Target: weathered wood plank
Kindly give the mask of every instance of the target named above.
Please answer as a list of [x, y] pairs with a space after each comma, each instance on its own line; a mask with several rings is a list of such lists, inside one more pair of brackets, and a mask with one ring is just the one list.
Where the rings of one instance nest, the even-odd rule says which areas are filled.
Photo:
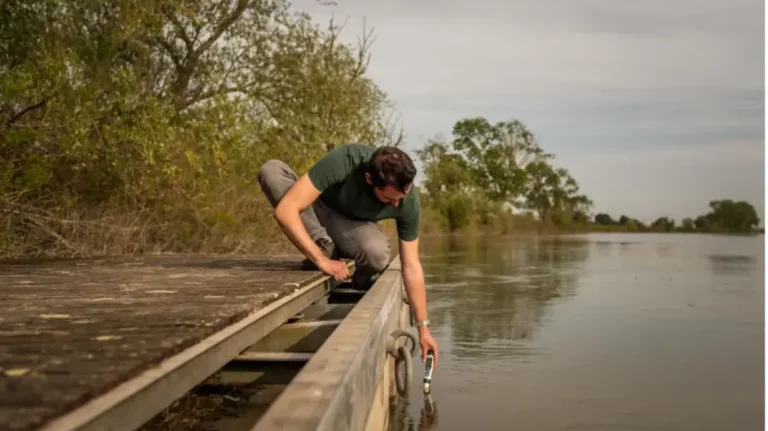
[[365, 431], [381, 431], [389, 429], [389, 410], [391, 402], [391, 398], [394, 394], [390, 392], [391, 388], [389, 382], [393, 380], [394, 370], [394, 357], [388, 356], [385, 362], [382, 375], [378, 383], [377, 389], [374, 398], [365, 427]]
[[332, 324], [310, 325], [284, 324], [249, 347], [248, 351], [257, 352], [302, 352], [307, 353], [316, 352], [330, 335], [336, 329], [341, 322], [337, 321]]
[[299, 271], [299, 260], [155, 256], [151, 257], [15, 262], [3, 261], [0, 266], [0, 338], [0, 426], [16, 430], [32, 429], [139, 374], [165, 359], [322, 277], [318, 271]]
[[358, 431], [364, 429], [383, 373], [387, 357], [386, 346], [392, 332], [397, 329], [402, 302], [402, 282], [399, 271], [385, 271], [339, 326], [255, 426], [252, 431], [263, 431], [276, 429], [342, 431]]

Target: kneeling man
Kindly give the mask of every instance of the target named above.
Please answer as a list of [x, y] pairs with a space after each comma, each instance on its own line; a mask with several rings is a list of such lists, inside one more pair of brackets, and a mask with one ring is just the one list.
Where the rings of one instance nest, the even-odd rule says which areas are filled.
[[281, 160], [269, 160], [261, 168], [257, 177], [262, 189], [275, 209], [274, 215], [278, 223], [291, 241], [307, 258], [306, 265], [315, 267], [339, 281], [350, 277], [347, 267], [339, 258], [355, 259], [355, 271], [352, 277], [353, 287], [366, 290], [389, 263], [390, 247], [383, 230], [376, 222], [386, 219], [394, 219], [397, 227], [399, 254], [406, 291], [419, 333], [423, 362], [429, 349], [434, 351], [436, 365], [438, 357], [437, 345], [430, 333], [426, 310], [425, 284], [418, 249], [420, 205], [418, 195], [412, 185], [417, 170], [409, 156], [397, 147], [373, 147], [357, 144], [346, 144], [336, 148], [314, 164], [304, 176], [298, 178], [294, 171]]

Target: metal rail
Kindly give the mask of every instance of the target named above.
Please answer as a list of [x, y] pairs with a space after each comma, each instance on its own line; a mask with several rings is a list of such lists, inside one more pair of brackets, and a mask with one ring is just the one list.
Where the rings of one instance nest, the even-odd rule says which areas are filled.
[[133, 430], [138, 428], [196, 385], [213, 374], [250, 346], [304, 309], [324, 296], [338, 284], [331, 277], [323, 276], [291, 294], [274, 302], [162, 362], [156, 366], [121, 384], [110, 391], [93, 399], [80, 407], [47, 423], [40, 431], [81, 430]]

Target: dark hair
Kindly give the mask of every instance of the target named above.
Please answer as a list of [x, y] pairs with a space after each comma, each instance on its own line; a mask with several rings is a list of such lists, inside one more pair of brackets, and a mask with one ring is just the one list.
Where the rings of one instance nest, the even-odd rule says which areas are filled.
[[410, 157], [403, 151], [398, 148], [389, 146], [384, 146], [376, 149], [367, 164], [367, 173], [370, 173], [373, 187], [385, 187], [389, 185], [393, 186], [402, 192], [413, 182], [416, 174], [416, 169]]

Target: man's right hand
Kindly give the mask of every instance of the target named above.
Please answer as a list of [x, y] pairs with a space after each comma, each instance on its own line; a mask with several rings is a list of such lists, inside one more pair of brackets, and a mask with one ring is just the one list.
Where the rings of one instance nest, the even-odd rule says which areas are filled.
[[325, 258], [317, 265], [320, 270], [327, 275], [331, 276], [337, 281], [341, 281], [347, 279], [349, 276], [349, 269], [346, 263], [338, 260], [333, 260]]

